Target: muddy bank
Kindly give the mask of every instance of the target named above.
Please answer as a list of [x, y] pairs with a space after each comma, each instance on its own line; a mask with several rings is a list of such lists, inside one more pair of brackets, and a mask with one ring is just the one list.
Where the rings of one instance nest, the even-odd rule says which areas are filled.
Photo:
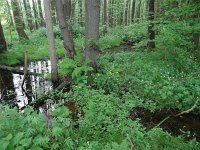
[[170, 116], [171, 117], [158, 126], [164, 129], [164, 130], [169, 132], [173, 134], [171, 135], [182, 135], [187, 139], [191, 139], [196, 138], [199, 143], [200, 141], [200, 116], [198, 115], [189, 114], [185, 114], [181, 116], [177, 117], [174, 117], [175, 115], [179, 113], [179, 112], [175, 110], [169, 109], [158, 110], [154, 112], [153, 113], [143, 108], [137, 108], [133, 110], [132, 110], [129, 115], [130, 118], [133, 119], [139, 118], [141, 123], [148, 129], [150, 129], [154, 127], [164, 120], [165, 119]]

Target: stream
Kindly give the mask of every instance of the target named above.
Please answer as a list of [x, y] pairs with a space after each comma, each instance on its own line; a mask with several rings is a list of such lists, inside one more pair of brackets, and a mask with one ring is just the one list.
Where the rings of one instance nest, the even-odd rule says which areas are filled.
[[[33, 75], [28, 75], [22, 90], [23, 75], [16, 74], [9, 72], [11, 71], [0, 70], [0, 103], [5, 104], [12, 105], [10, 106], [15, 106], [19, 109], [29, 104], [37, 98], [39, 94], [47, 93], [51, 88], [52, 90], [52, 84], [51, 82], [46, 80], [42, 77]], [[47, 74], [51, 72], [50, 61], [39, 61], [35, 62], [31, 62], [29, 65], [29, 70], [30, 72]], [[23, 70], [23, 67], [19, 67], [20, 70]]]

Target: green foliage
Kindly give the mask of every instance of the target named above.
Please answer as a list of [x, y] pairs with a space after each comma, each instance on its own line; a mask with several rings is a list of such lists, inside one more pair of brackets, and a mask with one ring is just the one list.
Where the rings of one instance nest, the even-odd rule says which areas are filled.
[[74, 59], [73, 60], [71, 59], [66, 58], [61, 61], [58, 66], [59, 70], [58, 71], [60, 76], [62, 77], [71, 76], [73, 80], [73, 81], [76, 85], [77, 83], [80, 84], [86, 84], [87, 82], [87, 77], [88, 79], [87, 73], [88, 71], [92, 71], [93, 69], [93, 68], [89, 66], [89, 62], [88, 61], [84, 61], [82, 62], [83, 57], [82, 59], [81, 53], [80, 55], [76, 55]]
[[[44, 114], [38, 114], [31, 108], [26, 108], [23, 113], [18, 113], [16, 109], [11, 109], [6, 106], [0, 106], [0, 117], [2, 121], [0, 123], [0, 147], [2, 150], [21, 149], [73, 149], [71, 150], [80, 149], [103, 149], [114, 150], [119, 149], [130, 150], [130, 140], [133, 145], [139, 149], [160, 149], [158, 148], [167, 149], [192, 149], [197, 150], [200, 145], [194, 140], [186, 142], [180, 137], [173, 137], [169, 134], [157, 128], [148, 131], [136, 120], [130, 120], [127, 116], [131, 107], [130, 103], [138, 103], [138, 99], [134, 98], [123, 98], [121, 99], [112, 94], [105, 95], [104, 91], [94, 90], [78, 87], [74, 87], [74, 91], [64, 95], [58, 93], [54, 93], [50, 96], [53, 100], [57, 94], [58, 99], [66, 102], [73, 101], [77, 102], [77, 108], [83, 110], [84, 114], [83, 116], [79, 116], [76, 120], [71, 119], [71, 113], [61, 102], [51, 107], [54, 109], [46, 115]], [[49, 98], [49, 106], [52, 102]], [[78, 123], [79, 128], [74, 127]]]
[[145, 101], [155, 102], [161, 107], [168, 107], [177, 108], [182, 110], [190, 108], [194, 104], [198, 97], [200, 90], [200, 85], [198, 73], [199, 64], [192, 59], [187, 52], [182, 51], [178, 51], [176, 55], [173, 56], [165, 52], [157, 51], [149, 53], [142, 52], [126, 53], [122, 53], [105, 56], [98, 60], [98, 64], [103, 68], [100, 73], [95, 75], [92, 81], [93, 86], [97, 86], [98, 88], [103, 89], [108, 93], [114, 93], [120, 96], [129, 93]]

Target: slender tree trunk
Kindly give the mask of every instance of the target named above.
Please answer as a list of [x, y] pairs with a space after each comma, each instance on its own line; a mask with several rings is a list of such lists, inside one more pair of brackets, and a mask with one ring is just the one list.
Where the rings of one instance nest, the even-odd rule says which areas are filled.
[[1, 53], [7, 50], [7, 48], [6, 41], [4, 36], [3, 29], [1, 22], [1, 17], [0, 19], [0, 53]]
[[112, 27], [113, 27], [113, 22], [112, 9], [113, 6], [112, 5], [113, 1], [112, 3], [113, 0], [109, 0], [109, 7], [108, 11], [109, 15], [108, 14], [109, 18], [109, 26]]
[[52, 14], [50, 4], [50, 0], [44, 0], [44, 5], [45, 17], [47, 32], [48, 40], [49, 52], [51, 64], [51, 74], [52, 82], [55, 83], [58, 81], [58, 77], [57, 64], [57, 59], [56, 54], [55, 43], [53, 31]]
[[103, 12], [104, 16], [103, 18], [105, 19], [103, 19], [104, 33], [108, 32], [107, 31], [108, 19], [107, 15], [108, 17], [107, 10], [107, 0], [104, 0], [104, 3], [103, 8], [104, 6], [103, 10], [104, 14]]
[[154, 22], [154, 0], [148, 0], [149, 9], [148, 14], [149, 25], [148, 26], [148, 40], [147, 47], [150, 49], [155, 48], [155, 31], [153, 29], [154, 25], [153, 20]]
[[134, 18], [135, 14], [135, 0], [133, 0], [132, 3], [132, 11], [131, 15], [132, 13], [131, 17], [133, 24], [135, 21], [135, 16]]
[[22, 19], [20, 13], [18, 1], [14, 0], [11, 0], [11, 2], [14, 18], [15, 24], [17, 32], [19, 36], [19, 39], [22, 40], [27, 40], [29, 39], [24, 30], [23, 25]]
[[51, 6], [52, 17], [53, 25], [56, 25], [57, 21], [56, 20], [56, 15], [55, 2], [57, 0], [51, 0], [51, 4], [50, 2]]
[[27, 18], [29, 30], [32, 32], [34, 28], [33, 21], [32, 22], [33, 17], [31, 12], [30, 1], [28, 0], [24, 0], [24, 4]]
[[38, 21], [37, 11], [36, 6], [35, 0], [32, 0], [33, 7], [33, 11], [35, 20], [34, 19], [35, 22], [35, 26], [37, 30], [39, 28]]
[[13, 27], [14, 25], [13, 17], [11, 13], [11, 10], [10, 5], [8, 1], [9, 0], [6, 0], [7, 5], [8, 9], [9, 19], [10, 27]]
[[80, 0], [79, 3], [79, 14], [80, 12], [79, 21], [80, 25], [83, 26], [83, 11], [82, 6], [83, 8], [82, 3], [83, 3], [82, 0]]
[[96, 60], [99, 52], [99, 48], [97, 43], [99, 38], [99, 33], [100, 15], [100, 0], [87, 0], [85, 1], [86, 15], [86, 30], [85, 39], [86, 37], [85, 46], [85, 55], [86, 59], [87, 59], [91, 60], [93, 68], [94, 67], [96, 67]]
[[38, 4], [39, 13], [40, 19], [40, 25], [41, 27], [45, 27], [45, 23], [42, 10], [41, 1], [42, 0], [37, 0]]
[[20, 0], [18, 0], [20, 12], [22, 13], [20, 13], [22, 20], [23, 24], [23, 28], [26, 29], [26, 25], [25, 16], [24, 17], [25, 14], [23, 12], [23, 6]]
[[63, 43], [66, 51], [66, 56], [67, 56], [72, 59], [73, 59], [75, 54], [74, 43], [72, 35], [72, 29], [70, 23], [70, 21], [68, 20], [66, 21], [65, 19], [63, 7], [62, 0], [56, 0], [56, 10], [58, 18], [61, 31], [63, 39]]
[[125, 1], [124, 7], [125, 5], [124, 9], [125, 7], [124, 12], [124, 19], [123, 24], [126, 26], [128, 23], [128, 12], [129, 0]]

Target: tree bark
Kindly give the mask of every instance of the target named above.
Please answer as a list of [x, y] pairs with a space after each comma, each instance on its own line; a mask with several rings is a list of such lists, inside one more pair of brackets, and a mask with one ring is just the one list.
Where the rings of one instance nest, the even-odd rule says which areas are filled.
[[70, 20], [71, 23], [71, 0], [64, 0], [64, 6], [63, 4], [64, 9], [64, 13], [66, 17], [66, 20]]
[[148, 0], [148, 6], [149, 4], [148, 9], [149, 7], [148, 16], [149, 23], [148, 28], [148, 40], [147, 47], [150, 49], [155, 48], [155, 31], [153, 29], [154, 25], [153, 20], [154, 22], [154, 0]]
[[10, 25], [9, 23], [10, 27], [11, 27], [15, 26], [14, 25], [13, 17], [11, 13], [11, 10], [10, 5], [8, 1], [9, 0], [6, 0], [6, 3], [8, 8], [9, 20]]
[[45, 17], [47, 32], [48, 41], [49, 51], [50, 58], [51, 64], [51, 74], [52, 82], [55, 83], [58, 81], [58, 77], [57, 64], [57, 59], [56, 55], [55, 42], [54, 38], [53, 29], [52, 16], [50, 4], [50, 0], [44, 0], [44, 7], [45, 13]]
[[86, 26], [85, 43], [85, 55], [86, 59], [88, 59], [92, 62], [92, 66], [95, 67], [96, 67], [96, 60], [99, 52], [99, 48], [97, 43], [99, 38], [99, 32], [100, 14], [100, 0], [87, 0], [85, 1], [86, 15], [86, 23], [85, 28]]
[[79, 18], [79, 22], [82, 27], [83, 25], [83, 16], [82, 3], [83, 3], [82, 0], [80, 0], [79, 3], [79, 14], [80, 12]]
[[56, 19], [56, 15], [55, 4], [56, 0], [51, 0], [50, 5], [51, 5], [52, 19], [53, 25], [56, 25], [56, 21], [57, 23]]
[[3, 29], [1, 22], [1, 17], [0, 19], [0, 53], [1, 53], [7, 50], [7, 48], [6, 41], [4, 36]]
[[135, 0], [133, 0], [132, 3], [132, 12], [131, 15], [132, 13], [131, 17], [133, 24], [135, 21]]
[[68, 20], [66, 21], [65, 19], [63, 7], [62, 0], [56, 0], [56, 10], [59, 22], [59, 24], [61, 31], [61, 35], [62, 33], [64, 47], [66, 51], [66, 55], [70, 58], [73, 59], [75, 54], [74, 43], [72, 35], [72, 30], [70, 22], [70, 20]]
[[42, 0], [37, 0], [38, 4], [39, 13], [40, 19], [40, 25], [41, 27], [45, 27], [45, 23], [42, 10], [41, 1]]
[[28, 26], [29, 30], [32, 32], [34, 28], [33, 21], [32, 22], [33, 17], [31, 11], [30, 3], [29, 0], [23, 0], [24, 2], [25, 9], [27, 18]]
[[104, 13], [103, 12], [104, 16], [103, 19], [104, 33], [108, 32], [107, 31], [108, 20], [107, 7], [107, 0], [104, 0], [103, 8], [104, 7], [103, 9]]
[[36, 6], [35, 0], [32, 0], [33, 8], [34, 17], [35, 21], [34, 19], [35, 23], [35, 26], [37, 30], [39, 28], [38, 21], [37, 11]]
[[27, 40], [29, 39], [24, 30], [23, 25], [22, 19], [20, 14], [19, 5], [18, 1], [14, 0], [11, 0], [11, 2], [14, 18], [15, 24], [17, 32], [19, 36], [19, 39], [22, 40]]

